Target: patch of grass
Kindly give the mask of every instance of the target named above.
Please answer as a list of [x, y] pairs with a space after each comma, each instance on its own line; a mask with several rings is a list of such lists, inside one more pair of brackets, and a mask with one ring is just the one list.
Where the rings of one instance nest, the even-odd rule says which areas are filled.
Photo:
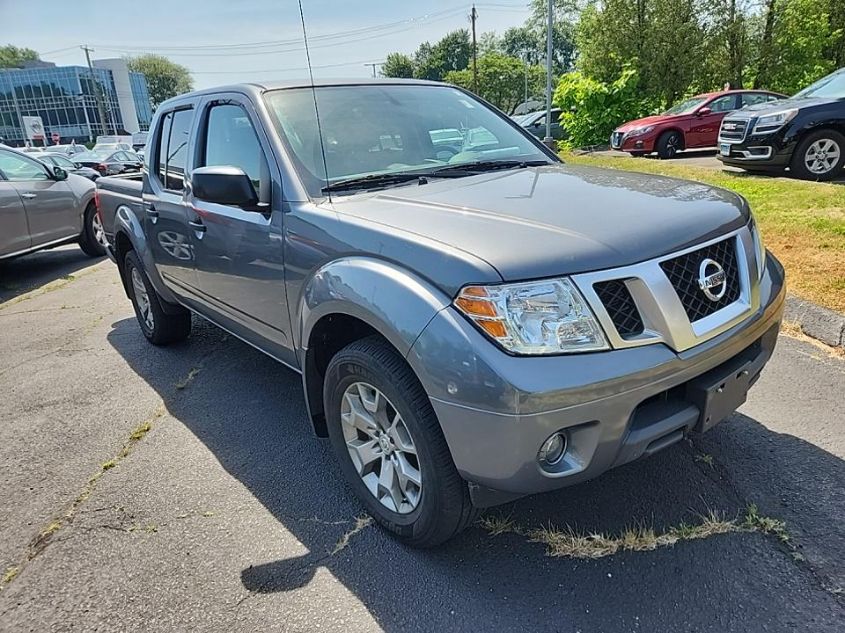
[[670, 547], [681, 541], [703, 539], [717, 535], [740, 532], [758, 532], [773, 535], [783, 542], [789, 541], [784, 522], [777, 519], [760, 515], [755, 505], [750, 505], [743, 521], [728, 519], [723, 515], [712, 510], [701, 516], [699, 522], [690, 524], [685, 522], [659, 533], [648, 525], [638, 525], [628, 528], [617, 536], [600, 533], [580, 533], [568, 526], [559, 528], [551, 524], [537, 528], [526, 528], [514, 522], [511, 518], [493, 515], [482, 517], [478, 524], [492, 536], [508, 533], [522, 536], [533, 542], [545, 545], [547, 556], [586, 559], [598, 559], [624, 551], [650, 551], [663, 547]]
[[765, 244], [786, 267], [790, 290], [800, 296], [835, 310], [845, 311], [845, 230], [845, 186], [840, 184], [818, 183], [782, 178], [764, 177], [679, 164], [677, 162], [604, 156], [564, 154], [567, 163], [664, 175], [693, 180], [732, 190], [744, 196], [749, 202], [759, 223]]
[[714, 468], [714, 460], [712, 455], [705, 453], [696, 454], [694, 458], [696, 462], [700, 462], [708, 465], [711, 469]]
[[363, 515], [356, 518], [354, 527], [342, 535], [336, 544], [330, 555], [334, 555], [347, 547], [352, 537], [373, 523], [370, 516]]
[[15, 566], [11, 566], [6, 569], [0, 581], [0, 588], [1, 588], [16, 578], [20, 571], [19, 567]]
[[117, 466], [117, 461], [116, 459], [112, 459], [103, 463], [101, 467], [103, 471], [106, 471]]

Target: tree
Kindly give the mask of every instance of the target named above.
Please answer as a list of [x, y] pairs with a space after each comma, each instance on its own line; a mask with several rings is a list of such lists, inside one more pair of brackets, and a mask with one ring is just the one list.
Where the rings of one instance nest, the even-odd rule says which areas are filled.
[[442, 81], [447, 72], [466, 69], [471, 58], [472, 48], [469, 32], [465, 28], [449, 33], [433, 45], [428, 42], [421, 44], [417, 50], [414, 60], [415, 74], [417, 78]]
[[[544, 63], [546, 56], [546, 23], [536, 23], [529, 21], [524, 26], [508, 28], [502, 36], [500, 44], [501, 52], [525, 60], [530, 64]], [[575, 57], [574, 26], [567, 20], [556, 19], [553, 30], [553, 71], [558, 74], [571, 70]]]
[[188, 69], [162, 56], [153, 54], [148, 54], [127, 59], [128, 68], [133, 71], [143, 73], [146, 77], [153, 108], [155, 108], [167, 99], [192, 90], [193, 82]]
[[382, 67], [381, 72], [384, 77], [401, 78], [414, 78], [414, 61], [410, 56], [400, 53], [391, 53], [388, 54]]
[[[528, 81], [528, 97], [544, 94], [545, 70], [540, 66], [528, 66], [519, 59], [496, 52], [490, 52], [478, 57], [478, 94], [507, 113], [513, 112], [514, 108], [524, 100], [526, 89], [526, 74]], [[444, 80], [472, 91], [473, 81], [472, 71], [468, 69], [448, 72]]]
[[38, 53], [34, 50], [27, 48], [21, 48], [11, 45], [0, 46], [0, 68], [19, 68], [24, 62], [33, 61], [37, 61], [40, 59]]

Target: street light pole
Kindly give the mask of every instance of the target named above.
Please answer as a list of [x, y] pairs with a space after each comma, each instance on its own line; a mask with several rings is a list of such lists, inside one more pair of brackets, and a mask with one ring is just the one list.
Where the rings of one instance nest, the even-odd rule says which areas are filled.
[[546, 133], [543, 141], [545, 145], [552, 149], [556, 149], [556, 144], [554, 140], [551, 136], [551, 119], [552, 85], [552, 62], [553, 40], [553, 0], [548, 0], [547, 31], [547, 55], [546, 64], [547, 68], [546, 97]]

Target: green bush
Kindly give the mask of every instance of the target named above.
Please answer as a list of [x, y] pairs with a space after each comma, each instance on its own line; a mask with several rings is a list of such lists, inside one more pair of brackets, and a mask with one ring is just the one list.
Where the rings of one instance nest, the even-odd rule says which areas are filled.
[[611, 132], [622, 123], [644, 116], [655, 109], [655, 105], [644, 99], [638, 89], [638, 76], [635, 70], [626, 68], [614, 82], [606, 83], [587, 77], [579, 72], [571, 72], [562, 76], [553, 95], [554, 104], [562, 110], [560, 120], [568, 134], [568, 146], [577, 147], [607, 143]]

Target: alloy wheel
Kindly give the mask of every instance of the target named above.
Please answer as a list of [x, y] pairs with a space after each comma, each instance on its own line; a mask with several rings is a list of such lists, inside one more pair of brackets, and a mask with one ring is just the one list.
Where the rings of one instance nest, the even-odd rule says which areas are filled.
[[385, 507], [400, 514], [409, 514], [419, 505], [422, 491], [422, 475], [415, 443], [400, 413], [380, 390], [366, 382], [357, 382], [350, 385], [344, 392], [341, 404], [341, 417], [344, 440], [353, 465], [369, 492]]
[[104, 247], [108, 246], [101, 220], [97, 211], [92, 214], [92, 229], [93, 235], [97, 243]]
[[839, 145], [833, 139], [822, 138], [812, 143], [807, 149], [803, 160], [808, 171], [814, 174], [821, 175], [828, 173], [837, 165], [841, 155], [841, 150]]
[[137, 268], [131, 267], [131, 280], [133, 288], [133, 294], [140, 314], [145, 324], [149, 331], [153, 330], [155, 325], [154, 316], [151, 307], [149, 296], [147, 292], [146, 287]]

